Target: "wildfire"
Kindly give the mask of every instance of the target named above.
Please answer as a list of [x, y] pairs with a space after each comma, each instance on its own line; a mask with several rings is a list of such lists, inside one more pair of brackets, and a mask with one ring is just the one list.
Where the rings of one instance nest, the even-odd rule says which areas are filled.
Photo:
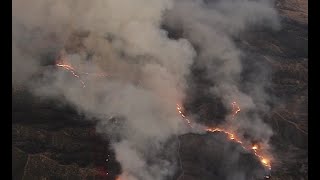
[[[250, 149], [253, 150], [255, 156], [259, 158], [259, 159], [262, 164], [263, 165], [269, 169], [271, 169], [271, 165], [270, 160], [263, 156], [259, 150], [261, 149], [256, 144], [250, 147], [251, 146], [245, 146], [243, 142], [233, 133], [225, 129], [216, 127], [208, 127], [204, 129], [207, 132], [212, 132], [210, 133], [216, 132], [220, 132], [226, 134], [229, 138], [231, 140], [236, 142], [242, 146], [245, 150], [249, 151]], [[187, 123], [192, 129], [191, 121], [190, 120], [186, 118], [186, 116], [182, 111], [181, 105], [177, 104], [177, 108], [176, 106], [178, 112], [181, 116]], [[239, 111], [240, 113], [240, 107], [235, 103], [237, 102], [232, 102], [233, 108], [236, 107], [236, 110], [235, 110], [233, 115], [236, 115]]]
[[233, 119], [237, 114], [238, 113], [241, 111], [240, 107], [237, 103], [237, 101], [236, 103], [235, 101], [231, 103], [232, 107], [232, 113]]
[[268, 160], [264, 158], [260, 160], [262, 161], [261, 162], [266, 165], [268, 164]]
[[[79, 74], [77, 73], [75, 68], [71, 65], [64, 62], [66, 61], [62, 60], [57, 63], [56, 62], [56, 66], [64, 69], [72, 73], [74, 77], [78, 78], [82, 84], [84, 89], [86, 87], [85, 82], [81, 79]], [[102, 73], [92, 73], [84, 72], [81, 74], [92, 75], [98, 77], [106, 77], [109, 75]]]
[[[270, 160], [265, 157], [261, 155], [260, 148], [256, 144], [252, 146], [244, 146], [243, 142], [233, 133], [225, 129], [216, 127], [208, 127], [204, 129], [207, 132], [212, 132], [210, 133], [216, 132], [220, 132], [226, 134], [229, 138], [231, 140], [236, 142], [242, 146], [245, 150], [253, 150], [255, 156], [259, 158], [261, 163], [266, 167], [270, 168], [271, 170], [271, 165]], [[56, 66], [64, 69], [72, 73], [74, 77], [78, 78], [82, 84], [84, 89], [86, 87], [85, 83], [80, 77], [75, 68], [71, 65], [66, 63], [62, 60], [56, 64]], [[184, 121], [192, 128], [193, 128], [191, 121], [189, 120], [183, 112], [182, 107], [178, 104], [176, 104], [176, 108], [178, 112]], [[241, 110], [239, 105], [235, 101], [231, 103], [232, 107], [232, 117], [234, 118], [240, 111]], [[97, 77], [104, 77], [109, 76], [103, 73], [88, 73], [86, 72], [82, 74], [91, 75], [93, 75]], [[120, 177], [117, 177], [116, 180], [120, 180]]]
[[79, 79], [83, 86], [83, 88], [87, 87], [85, 85], [85, 83], [75, 71], [75, 70], [72, 66], [67, 64], [57, 63], [56, 66], [61, 67], [67, 70], [72, 73], [75, 77]]
[[252, 148], [252, 150], [256, 151], [258, 148], [258, 146], [257, 145], [253, 145]]
[[187, 123], [192, 129], [192, 125], [191, 122], [187, 117], [186, 119], [186, 115], [182, 112], [182, 109], [180, 105], [178, 104], [177, 103], [177, 107], [176, 107], [178, 112], [181, 116]]
[[67, 64], [57, 63], [56, 65], [59, 67], [61, 67], [65, 69], [74, 71], [74, 68], [71, 66]]

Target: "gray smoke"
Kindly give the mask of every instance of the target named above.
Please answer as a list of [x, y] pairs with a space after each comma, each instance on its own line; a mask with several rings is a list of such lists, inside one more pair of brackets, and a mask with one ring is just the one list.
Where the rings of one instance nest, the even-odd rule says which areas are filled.
[[[160, 180], [173, 175], [175, 164], [158, 155], [163, 150], [162, 146], [169, 138], [186, 132], [186, 128], [176, 111], [176, 103], [182, 103], [185, 97], [184, 92], [188, 85], [185, 77], [190, 74], [190, 67], [195, 59], [207, 69], [209, 78], [217, 84], [212, 89], [212, 93], [223, 98], [226, 106], [230, 106], [230, 102], [235, 100], [240, 104], [242, 109], [254, 110], [258, 104], [255, 100], [256, 95], [261, 95], [259, 87], [253, 97], [239, 90], [239, 77], [242, 69], [240, 59], [240, 50], [236, 48], [232, 41], [232, 37], [252, 25], [262, 24], [274, 27], [278, 26], [276, 13], [270, 4], [263, 1], [216, 1], [208, 4], [202, 1], [146, 0], [104, 0], [91, 1], [83, 0], [59, 0], [51, 1], [31, 0], [27, 1], [13, 0], [13, 23], [13, 70], [13, 87], [26, 86], [33, 90], [36, 95], [47, 97], [62, 97], [74, 105], [81, 113], [98, 118], [100, 121], [97, 126], [99, 132], [107, 134], [116, 134], [120, 137], [112, 143], [123, 171], [121, 178], [131, 180]], [[86, 84], [86, 88], [82, 88], [81, 83], [70, 75], [66, 75], [63, 70], [53, 70], [42, 67], [41, 62], [49, 58], [55, 59], [60, 55], [81, 72], [102, 72], [108, 74], [109, 78], [98, 78], [91, 76], [79, 76]], [[268, 139], [272, 132], [261, 120], [258, 116], [249, 117], [244, 116], [235, 125], [235, 129], [244, 127], [259, 138]], [[185, 38], [175, 40], [168, 38], [168, 33], [160, 27], [163, 22], [173, 26], [182, 26], [186, 34]], [[122, 117], [118, 127], [110, 126], [110, 116]], [[33, 80], [32, 77], [43, 71], [42, 80]], [[201, 50], [197, 55], [191, 43], [200, 46]], [[259, 107], [265, 101], [259, 97]], [[84, 35], [78, 35], [82, 32], [89, 32]]]
[[[272, 129], [262, 121], [259, 113], [264, 112], [268, 112], [269, 108], [267, 102], [269, 95], [265, 92], [264, 88], [267, 83], [262, 75], [265, 74], [261, 71], [256, 72], [254, 81], [247, 82], [243, 82], [241, 78], [243, 70], [243, 64], [247, 63], [244, 55], [239, 48], [237, 48], [233, 40], [247, 30], [263, 26], [272, 30], [278, 30], [280, 26], [277, 13], [273, 7], [273, 1], [269, 1], [231, 0], [224, 1], [216, 0], [200, 1], [192, 0], [177, 0], [174, 6], [166, 16], [166, 25], [173, 29], [179, 29], [183, 32], [183, 36], [190, 40], [191, 43], [198, 47], [198, 52], [195, 65], [205, 69], [207, 78], [214, 84], [210, 89], [211, 95], [221, 98], [224, 105], [227, 109], [232, 108], [231, 103], [236, 101], [242, 109], [235, 122], [230, 116], [226, 117], [226, 127], [241, 134], [246, 133], [263, 142], [266, 148], [272, 133]], [[247, 91], [245, 92], [240, 88], [244, 83]]]
[[[13, 49], [14, 61], [13, 71], [15, 74], [13, 82], [23, 82], [22, 78], [27, 78], [37, 73], [40, 67], [41, 54], [48, 54], [50, 50], [63, 50], [60, 55], [80, 71], [87, 72], [104, 72], [110, 75], [110, 78], [99, 78], [87, 76], [80, 76], [86, 84], [86, 88], [82, 88], [80, 83], [72, 77], [67, 77], [63, 71], [45, 71], [44, 81], [53, 80], [49, 83], [43, 83], [43, 79], [28, 84], [37, 95], [63, 97], [73, 104], [79, 111], [91, 116], [101, 118], [97, 128], [102, 133], [113, 131], [106, 125], [110, 116], [120, 116], [125, 120], [119, 125], [121, 130], [112, 133], [118, 133], [121, 139], [113, 143], [117, 158], [122, 167], [124, 179], [162, 179], [174, 173], [173, 166], [169, 161], [158, 156], [150, 156], [161, 150], [161, 146], [169, 137], [183, 132], [184, 127], [176, 111], [176, 103], [182, 102], [186, 83], [184, 78], [189, 72], [189, 68], [195, 53], [187, 39], [171, 40], [167, 37], [167, 32], [159, 28], [164, 11], [172, 6], [172, 2], [155, 0], [121, 1], [116, 0], [104, 1], [39, 1], [35, 0], [26, 2], [17, 0], [13, 2], [14, 44], [22, 44], [22, 36], [28, 38], [26, 44]], [[73, 32], [88, 31], [89, 35], [80, 39], [76, 37], [72, 39]], [[73, 41], [81, 41], [79, 49]], [[29, 71], [19, 71], [20, 65]], [[26, 58], [19, 54], [26, 54]], [[88, 54], [92, 54], [88, 61]]]

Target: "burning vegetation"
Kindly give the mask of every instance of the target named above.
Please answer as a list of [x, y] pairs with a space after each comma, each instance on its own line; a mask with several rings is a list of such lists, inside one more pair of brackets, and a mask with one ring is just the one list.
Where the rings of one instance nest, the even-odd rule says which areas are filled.
[[[252, 173], [262, 175], [260, 170], [265, 167], [268, 175], [264, 178], [270, 178], [271, 162], [275, 159], [271, 155], [269, 143], [274, 131], [264, 120], [263, 115], [270, 111], [269, 94], [266, 90], [266, 74], [258, 64], [255, 69], [237, 44], [243, 33], [258, 28], [262, 25], [272, 31], [279, 29], [280, 21], [272, 3], [259, 1], [242, 1], [224, 0], [212, 1], [176, 0], [152, 1], [138, 0], [134, 2], [113, 0], [101, 1], [64, 1], [60, 0], [53, 2], [31, 0], [28, 4], [20, 0], [13, 0], [13, 54], [14, 90], [22, 84], [32, 91], [35, 96], [49, 98], [62, 99], [69, 103], [76, 111], [88, 119], [95, 119], [96, 131], [110, 140], [110, 146], [115, 152], [114, 159], [121, 165], [122, 173], [116, 178], [123, 180], [158, 180], [169, 179], [175, 176], [178, 161], [183, 172], [182, 157], [175, 161], [176, 146], [169, 148], [164, 144], [178, 140], [180, 154], [184, 142], [180, 142], [179, 138], [185, 135], [205, 136], [203, 143], [209, 138], [214, 145], [215, 136], [225, 138], [221, 141], [228, 147], [221, 146], [215, 152], [212, 146], [204, 151], [218, 156], [223, 153], [226, 157], [220, 158], [213, 168], [220, 169], [224, 179], [250, 179]], [[43, 64], [36, 62], [43, 60], [43, 55], [62, 50], [54, 65], [54, 70], [43, 68]], [[99, 172], [113, 179], [116, 174], [103, 168]], [[38, 71], [44, 72], [41, 77], [32, 79]], [[252, 159], [242, 163], [244, 158], [243, 153]], [[211, 119], [211, 111], [219, 115]], [[230, 153], [222, 150], [231, 146]], [[203, 104], [214, 104], [215, 109]], [[238, 169], [239, 164], [247, 167]], [[195, 96], [188, 93], [195, 90]], [[210, 117], [201, 117], [202, 113]], [[177, 179], [189, 172], [184, 172]], [[199, 158], [196, 154], [191, 158]], [[205, 160], [202, 162], [213, 165]], [[66, 78], [66, 73], [72, 77]], [[108, 158], [106, 162], [114, 161]], [[105, 157], [101, 160], [105, 163]]]
[[[260, 147], [257, 142], [257, 144], [252, 144], [252, 142], [250, 147], [249, 144], [251, 143], [245, 143], [237, 137], [235, 133], [222, 128], [216, 127], [204, 127], [204, 129], [203, 130], [209, 133], [213, 133], [217, 132], [226, 134], [229, 138], [230, 140], [235, 142], [241, 145], [241, 147], [247, 151], [252, 151], [255, 156], [260, 160], [261, 164], [265, 167], [270, 171], [271, 171], [271, 163], [270, 159], [265, 156], [262, 151], [264, 147]], [[86, 88], [85, 83], [77, 73], [76, 69], [70, 64], [69, 65], [65, 59], [66, 58], [62, 58], [57, 61], [56, 66], [60, 68], [62, 68], [68, 71], [76, 78], [80, 81], [83, 86], [83, 88]], [[182, 118], [190, 128], [193, 128], [191, 121], [187, 117], [183, 112], [183, 108], [179, 105], [181, 104], [176, 104], [176, 107], [177, 111]], [[231, 104], [232, 108], [232, 118], [235, 119], [237, 114], [241, 111], [239, 104], [236, 102], [234, 100]], [[96, 77], [106, 77], [108, 76], [103, 73], [98, 74], [92, 73]], [[266, 180], [270, 178], [270, 174], [268, 172], [265, 176]], [[88, 73], [87, 73], [83, 73], [81, 74], [92, 75]], [[120, 180], [120, 176], [119, 178], [118, 176], [116, 180]], [[108, 175], [107, 171], [105, 174]]]

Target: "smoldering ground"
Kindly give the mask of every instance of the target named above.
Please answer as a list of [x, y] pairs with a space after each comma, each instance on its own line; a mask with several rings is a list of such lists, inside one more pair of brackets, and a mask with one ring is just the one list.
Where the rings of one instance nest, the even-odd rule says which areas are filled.
[[[156, 154], [162, 152], [162, 145], [173, 136], [183, 134], [189, 131], [181, 120], [176, 110], [176, 104], [188, 100], [186, 93], [188, 88], [195, 85], [188, 79], [196, 74], [190, 74], [190, 66], [201, 69], [209, 83], [206, 87], [208, 95], [221, 102], [222, 109], [229, 110], [231, 101], [237, 101], [244, 110], [237, 122], [229, 122], [227, 117], [221, 116], [233, 130], [247, 133], [267, 144], [272, 132], [261, 119], [258, 112], [262, 109], [268, 110], [266, 100], [268, 96], [264, 91], [264, 84], [257, 80], [246, 84], [248, 88], [240, 88], [242, 67], [241, 58], [241, 50], [236, 47], [233, 38], [247, 29], [260, 25], [278, 28], [277, 15], [271, 3], [260, 1], [233, 0], [227, 1], [208, 1], [138, 0], [134, 2], [128, 0], [118, 1], [114, 0], [104, 1], [42, 1], [34, 0], [26, 2], [19, 0], [13, 0], [13, 88], [25, 86], [41, 97], [63, 97], [81, 113], [101, 119], [96, 128], [101, 133], [117, 133], [120, 139], [112, 144], [123, 170], [122, 179], [162, 179], [175, 175], [176, 164]], [[41, 65], [41, 61], [48, 58], [47, 54], [53, 54], [55, 60], [60, 55], [79, 71], [88, 72], [103, 72], [110, 75], [109, 79], [86, 76], [79, 77], [86, 83], [86, 88], [82, 88], [78, 78], [66, 74], [60, 69], [48, 70]], [[122, 116], [121, 131], [116, 132], [107, 125], [109, 116]], [[181, 29], [184, 35], [176, 39], [169, 38], [166, 30], [161, 28], [163, 24], [173, 29]], [[33, 76], [39, 72], [43, 73], [41, 79], [34, 80]], [[80, 31], [87, 32], [82, 36], [73, 34]]]

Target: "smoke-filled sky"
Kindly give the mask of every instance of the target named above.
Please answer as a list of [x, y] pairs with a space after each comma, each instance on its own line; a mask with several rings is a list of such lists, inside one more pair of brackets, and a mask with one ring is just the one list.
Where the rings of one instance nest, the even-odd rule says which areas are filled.
[[[156, 155], [163, 149], [162, 145], [171, 137], [188, 132], [176, 111], [176, 104], [184, 102], [186, 89], [191, 85], [186, 78], [190, 73], [190, 66], [200, 66], [204, 68], [208, 77], [215, 85], [210, 88], [211, 95], [221, 98], [225, 107], [230, 108], [231, 101], [237, 101], [244, 112], [238, 121], [226, 123], [234, 130], [244, 130], [252, 136], [267, 143], [272, 133], [271, 129], [263, 122], [256, 111], [262, 108], [267, 110], [266, 101], [267, 95], [263, 89], [264, 84], [250, 83], [249, 92], [242, 92], [240, 88], [242, 67], [241, 52], [233, 41], [233, 37], [254, 26], [265, 26], [275, 29], [279, 28], [278, 18], [272, 1], [248, 0], [214, 0], [210, 1], [190, 0], [99, 0], [92, 1], [82, 0], [58, 0], [52, 1], [30, 0], [13, 0], [12, 28], [13, 32], [12, 42], [13, 88], [28, 87], [37, 95], [43, 97], [63, 97], [77, 108], [82, 114], [99, 118], [97, 128], [101, 134], [116, 133], [120, 138], [113, 141], [113, 147], [123, 170], [122, 179], [133, 180], [162, 180], [175, 173], [175, 164]], [[109, 75], [108, 79], [89, 76], [80, 76], [87, 85], [83, 89], [78, 80], [58, 69], [44, 68], [43, 62], [56, 59], [59, 55], [79, 70], [85, 72], [103, 72]], [[161, 28], [163, 24], [175, 29], [182, 29], [184, 35], [178, 39], [169, 39], [167, 31]], [[117, 132], [108, 125], [110, 116], [122, 117], [121, 128]], [[44, 74], [41, 80], [33, 78], [40, 72]], [[250, 112], [250, 116], [245, 113]]]

